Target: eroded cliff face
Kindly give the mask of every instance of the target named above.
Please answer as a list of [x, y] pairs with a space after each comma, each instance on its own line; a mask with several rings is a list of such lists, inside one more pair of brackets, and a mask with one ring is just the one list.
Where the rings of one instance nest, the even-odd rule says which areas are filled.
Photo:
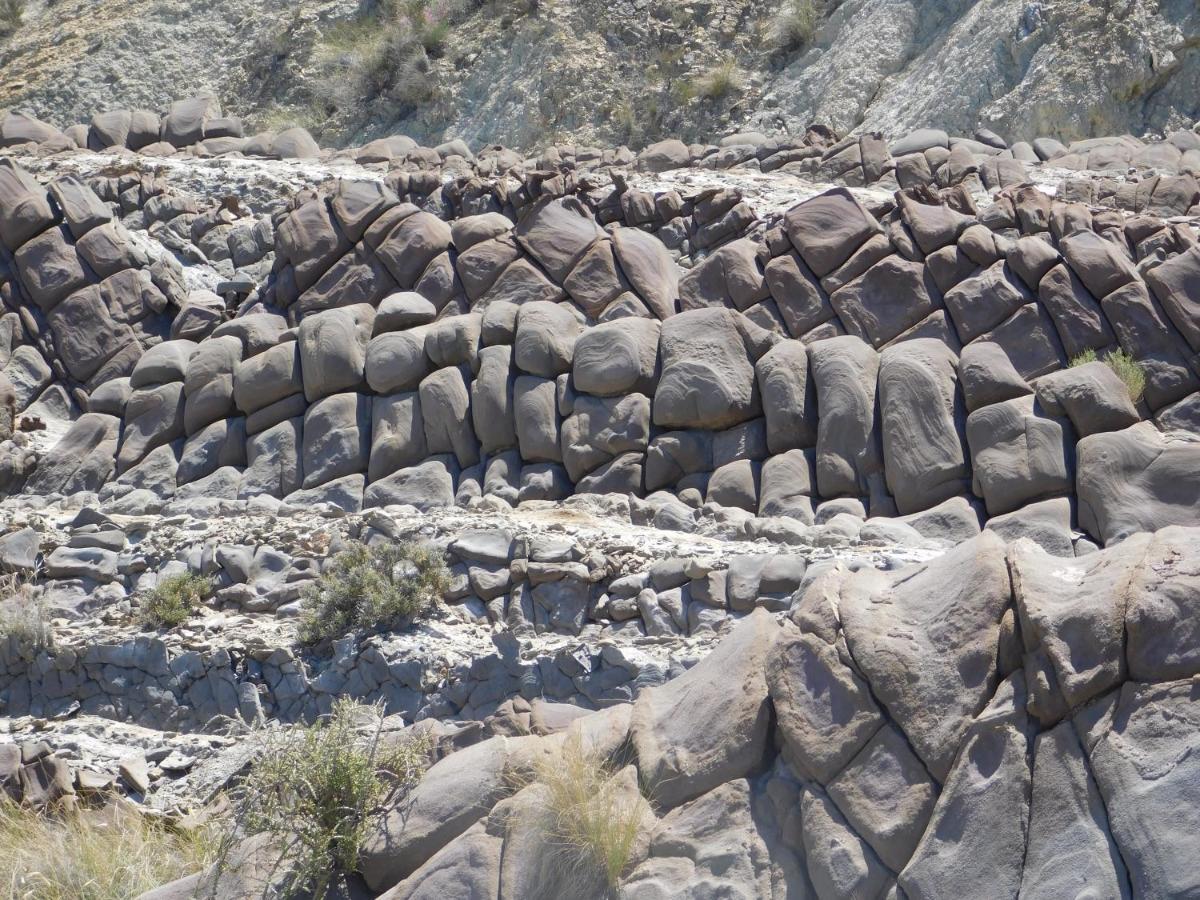
[[821, 122], [840, 130], [879, 130], [892, 137], [917, 127], [936, 126], [967, 135], [982, 124], [1013, 140], [1049, 134], [1063, 139], [1168, 130], [1191, 122], [1198, 113], [1200, 11], [1189, 0], [973, 0], [848, 0], [826, 4], [810, 45], [784, 52], [774, 36], [781, 7], [734, 0], [684, 3], [586, 0], [427, 7], [447, 28], [409, 64], [380, 68], [364, 79], [352, 58], [374, 30], [350, 25], [372, 14], [345, 0], [251, 3], [244, 1], [86, 4], [76, 0], [50, 5], [30, 0], [23, 25], [0, 48], [0, 106], [27, 108], [63, 127], [109, 107], [164, 109], [172, 98], [207, 89], [222, 97], [230, 111], [265, 127], [293, 120], [312, 128], [325, 143], [347, 143], [401, 130], [429, 144], [460, 136], [475, 145], [496, 142], [523, 148], [554, 141], [642, 144], [668, 134], [693, 139], [752, 126], [772, 133]]

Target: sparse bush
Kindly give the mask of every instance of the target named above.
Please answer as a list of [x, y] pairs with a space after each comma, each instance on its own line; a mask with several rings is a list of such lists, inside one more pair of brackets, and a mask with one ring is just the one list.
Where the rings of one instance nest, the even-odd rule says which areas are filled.
[[803, 49], [812, 43], [819, 25], [820, 13], [814, 0], [785, 0], [776, 14], [773, 29], [773, 43], [780, 52], [788, 53]]
[[340, 23], [328, 31], [317, 48], [316, 61], [326, 73], [316, 81], [317, 96], [332, 110], [353, 109], [380, 103], [389, 108], [381, 112], [385, 115], [404, 113], [436, 96], [436, 85], [429, 60], [441, 57], [461, 12], [459, 0], [380, 0], [356, 19]]
[[26, 0], [0, 0], [0, 39], [6, 38], [17, 31], [22, 26], [27, 3]]
[[216, 843], [210, 831], [177, 832], [145, 816], [112, 807], [103, 815], [87, 811], [65, 813], [60, 817], [50, 817], [12, 802], [0, 791], [0, 896], [20, 900], [126, 900], [204, 867], [215, 859]]
[[269, 834], [272, 846], [282, 847], [280, 873], [286, 872], [285, 896], [323, 897], [335, 875], [355, 872], [369, 814], [393, 796], [416, 783], [428, 762], [428, 742], [415, 738], [385, 749], [381, 744], [382, 706], [367, 706], [343, 699], [336, 702], [331, 715], [316, 724], [266, 732], [266, 746], [243, 783], [237, 805], [242, 834]]
[[[1146, 383], [1145, 371], [1137, 361], [1123, 350], [1118, 349], [1106, 355], [1103, 360], [1124, 383], [1134, 405], [1140, 402], [1144, 394]], [[1074, 367], [1097, 361], [1099, 357], [1094, 349], [1088, 349], [1071, 360], [1070, 366]]]
[[305, 594], [299, 632], [302, 643], [314, 644], [326, 639], [338, 638], [352, 631], [404, 627], [439, 601], [448, 584], [448, 572], [440, 556], [430, 549], [410, 544], [378, 544], [370, 547], [359, 544], [334, 556], [314, 586]]
[[596, 755], [584, 750], [578, 738], [569, 738], [564, 744], [560, 754], [547, 757], [537, 765], [533, 782], [542, 789], [545, 804], [536, 823], [548, 845], [553, 848], [557, 861], [569, 874], [565, 880], [579, 886], [581, 891], [598, 884], [613, 892], [627, 869], [642, 819], [645, 802], [639, 795], [633, 797], [618, 780], [614, 768]]
[[169, 629], [180, 625], [192, 615], [200, 603], [212, 590], [212, 583], [205, 577], [189, 573], [183, 573], [162, 579], [144, 598], [138, 612], [138, 620], [143, 626], [158, 629]]
[[0, 640], [15, 639], [19, 653], [30, 658], [54, 647], [54, 633], [47, 609], [40, 595], [34, 595], [32, 586], [17, 576], [9, 575], [0, 580], [0, 595], [8, 595], [0, 605]]
[[743, 80], [734, 59], [727, 59], [698, 78], [695, 85], [696, 93], [703, 98], [714, 101], [720, 100], [742, 89], [743, 85]]

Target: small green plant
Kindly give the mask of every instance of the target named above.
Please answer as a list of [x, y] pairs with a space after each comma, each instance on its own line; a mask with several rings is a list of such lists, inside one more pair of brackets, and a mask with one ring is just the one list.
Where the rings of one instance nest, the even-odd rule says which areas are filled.
[[0, 0], [0, 39], [5, 38], [19, 30], [23, 23], [26, 6], [26, 0]]
[[705, 99], [712, 101], [717, 101], [723, 99], [731, 94], [742, 90], [743, 86], [742, 76], [734, 60], [730, 57], [699, 77], [696, 82], [696, 93]]
[[[264, 733], [265, 747], [242, 784], [237, 804], [238, 834], [269, 836], [280, 854], [279, 870], [284, 879], [285, 896], [323, 897], [337, 874], [355, 873], [369, 815], [390, 798], [413, 787], [427, 765], [429, 746], [424, 739], [409, 739], [386, 748], [381, 741], [383, 705], [368, 706], [344, 699], [336, 701], [329, 716], [312, 725], [299, 725]], [[217, 879], [229, 851], [228, 845], [222, 854]]]
[[[1146, 378], [1144, 369], [1134, 358], [1123, 350], [1118, 349], [1109, 353], [1103, 358], [1103, 362], [1120, 378], [1125, 385], [1133, 404], [1139, 403], [1143, 397], [1146, 385]], [[1075, 367], [1096, 361], [1100, 358], [1094, 349], [1088, 349], [1071, 360], [1070, 367]]]
[[144, 598], [138, 612], [138, 620], [143, 626], [156, 629], [169, 629], [180, 625], [192, 615], [201, 602], [212, 590], [212, 584], [208, 578], [190, 573], [182, 573], [162, 579]]
[[411, 544], [384, 543], [370, 546], [359, 544], [334, 556], [319, 579], [305, 594], [299, 630], [300, 641], [311, 645], [355, 631], [403, 627], [439, 602], [448, 585], [448, 572], [439, 554], [427, 548]]
[[619, 780], [613, 767], [595, 754], [585, 750], [577, 736], [564, 741], [561, 753], [541, 760], [536, 767], [533, 783], [541, 788], [545, 803], [537, 823], [547, 843], [554, 849], [557, 860], [569, 874], [566, 880], [580, 886], [601, 884], [611, 892], [615, 890], [628, 867], [646, 805], [640, 794], [633, 794]]
[[819, 24], [820, 14], [814, 0], [785, 0], [776, 14], [773, 29], [773, 43], [778, 50], [784, 53], [789, 53], [806, 48], [813, 42]]
[[15, 804], [0, 791], [0, 896], [21, 900], [127, 900], [209, 865], [216, 857], [217, 843], [211, 830], [176, 831], [142, 814], [124, 812], [120, 806], [103, 815], [84, 810], [50, 816]]

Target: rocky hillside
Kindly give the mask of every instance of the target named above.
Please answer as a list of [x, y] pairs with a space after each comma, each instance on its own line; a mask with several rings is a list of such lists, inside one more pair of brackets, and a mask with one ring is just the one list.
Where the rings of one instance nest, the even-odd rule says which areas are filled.
[[1200, 530], [1200, 133], [1011, 142], [985, 128], [967, 137], [928, 127], [898, 135], [738, 132], [709, 145], [670, 138], [642, 148], [545, 143], [529, 153], [453, 139], [429, 147], [401, 134], [333, 150], [299, 127], [255, 131], [209, 96], [148, 108], [106, 110], [63, 130], [20, 111], [0, 116], [0, 821], [0, 878], [34, 897], [46, 879], [133, 868], [130, 852], [40, 851], [39, 828], [168, 835], [179, 849], [215, 832], [221, 845], [123, 883], [103, 900], [386, 898], [390, 900], [642, 900], [718, 896], [757, 898], [1182, 897], [1200, 894], [1198, 560]]
[[208, 89], [255, 127], [305, 124], [326, 143], [343, 144], [399, 131], [434, 145], [453, 135], [478, 147], [495, 141], [525, 149], [555, 141], [642, 145], [669, 134], [691, 139], [739, 130], [796, 131], [815, 121], [839, 130], [879, 130], [890, 138], [924, 125], [967, 134], [984, 125], [1012, 140], [1048, 135], [1066, 140], [1122, 133], [1164, 132], [1198, 118], [1200, 13], [1190, 0], [793, 0], [776, 5], [730, 0], [679, 3], [662, 0], [426, 0], [416, 3], [305, 0], [297, 3], [215, 0], [211, 3], [25, 0], [23, 19], [0, 45], [0, 107], [26, 108], [62, 127], [113, 107], [163, 109], [171, 98]]

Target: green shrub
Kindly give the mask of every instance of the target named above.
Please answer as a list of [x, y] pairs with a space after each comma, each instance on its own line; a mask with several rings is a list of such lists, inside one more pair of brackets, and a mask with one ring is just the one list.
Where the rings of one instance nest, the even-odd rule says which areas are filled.
[[[1106, 355], [1103, 360], [1120, 378], [1125, 385], [1132, 403], [1136, 404], [1140, 402], [1144, 394], [1146, 383], [1145, 371], [1137, 361], [1123, 350], [1118, 349]], [[1088, 349], [1071, 360], [1070, 366], [1074, 367], [1097, 361], [1099, 357], [1094, 349]]]
[[741, 90], [743, 86], [743, 79], [733, 59], [727, 59], [698, 78], [695, 84], [695, 90], [698, 95], [708, 100], [715, 101], [723, 99], [733, 93]]
[[216, 842], [209, 830], [177, 832], [139, 813], [122, 813], [121, 806], [102, 816], [86, 811], [67, 812], [55, 818], [15, 804], [0, 790], [0, 895], [15, 900], [126, 900], [209, 865], [216, 856]]
[[773, 31], [773, 43], [780, 52], [788, 53], [803, 49], [811, 44], [814, 38], [819, 24], [820, 14], [814, 0], [785, 0], [776, 14]]
[[162, 579], [142, 600], [138, 613], [138, 620], [143, 626], [156, 629], [170, 629], [182, 624], [195, 612], [200, 603], [212, 590], [212, 583], [205, 577], [189, 573], [183, 573]]
[[626, 871], [643, 816], [644, 802], [641, 797], [631, 798], [614, 777], [616, 771], [601, 758], [584, 750], [578, 737], [564, 741], [562, 753], [544, 758], [536, 767], [533, 783], [541, 787], [546, 803], [537, 823], [546, 841], [555, 850], [556, 860], [568, 873], [567, 881], [580, 887], [581, 892], [598, 884], [613, 892]]
[[439, 554], [429, 549], [411, 544], [388, 543], [369, 546], [359, 544], [334, 556], [316, 583], [305, 593], [299, 631], [301, 642], [310, 644], [341, 637], [350, 632], [405, 627], [439, 601], [448, 584], [448, 572]]
[[381, 742], [382, 706], [367, 706], [345, 699], [335, 702], [331, 715], [315, 724], [294, 726], [265, 734], [266, 745], [241, 786], [236, 805], [242, 834], [270, 834], [272, 846], [282, 847], [280, 869], [286, 880], [286, 894], [322, 898], [335, 875], [355, 872], [369, 814], [386, 801], [415, 784], [427, 764], [429, 745], [422, 739], [410, 739], [386, 749]]

